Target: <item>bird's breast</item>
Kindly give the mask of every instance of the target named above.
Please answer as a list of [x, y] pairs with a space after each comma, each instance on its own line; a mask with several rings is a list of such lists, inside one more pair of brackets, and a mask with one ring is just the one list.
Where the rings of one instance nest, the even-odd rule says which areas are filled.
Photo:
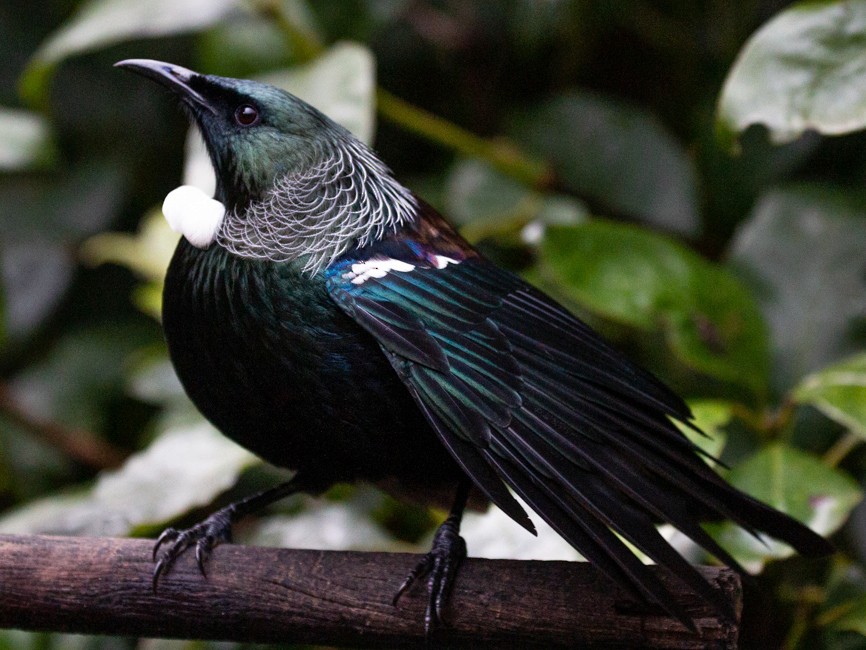
[[273, 464], [328, 476], [327, 482], [358, 479], [381, 480], [390, 476], [453, 473], [452, 463], [373, 339], [337, 308], [328, 295], [323, 281], [308, 276], [292, 265], [240, 258], [216, 246], [201, 251], [181, 240], [167, 274], [163, 302], [163, 324], [171, 358], [189, 396], [206, 417], [225, 434]]

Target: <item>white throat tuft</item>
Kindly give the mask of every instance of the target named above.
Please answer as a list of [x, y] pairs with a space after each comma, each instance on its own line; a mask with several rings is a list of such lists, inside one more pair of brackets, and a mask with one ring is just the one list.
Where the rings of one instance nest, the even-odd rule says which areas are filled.
[[214, 242], [226, 213], [224, 205], [220, 202], [210, 197], [199, 188], [189, 185], [185, 185], [172, 190], [166, 197], [163, 203], [162, 211], [172, 230], [179, 232], [195, 247], [204, 249]]

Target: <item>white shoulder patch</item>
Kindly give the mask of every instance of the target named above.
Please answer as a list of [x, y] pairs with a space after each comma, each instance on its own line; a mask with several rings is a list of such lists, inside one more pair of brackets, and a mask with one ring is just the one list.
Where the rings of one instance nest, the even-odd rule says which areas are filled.
[[163, 203], [162, 211], [172, 230], [179, 232], [194, 246], [201, 248], [207, 248], [215, 239], [226, 212], [224, 205], [220, 202], [210, 197], [199, 188], [188, 185], [184, 185], [172, 190], [166, 197]]
[[353, 264], [350, 271], [342, 275], [343, 279], [350, 280], [353, 284], [360, 285], [372, 278], [382, 278], [392, 271], [403, 272], [408, 272], [414, 270], [415, 266], [403, 261], [390, 258], [379, 258]]
[[433, 255], [433, 262], [437, 269], [441, 269], [445, 268], [449, 264], [457, 264], [461, 263], [457, 260], [443, 255]]

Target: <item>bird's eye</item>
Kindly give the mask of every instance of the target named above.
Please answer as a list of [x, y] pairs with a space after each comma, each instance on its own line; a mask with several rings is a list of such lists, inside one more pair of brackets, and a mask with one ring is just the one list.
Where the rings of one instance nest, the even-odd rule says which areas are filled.
[[257, 108], [249, 104], [243, 104], [236, 109], [234, 116], [237, 123], [242, 126], [251, 126], [259, 121], [259, 112]]

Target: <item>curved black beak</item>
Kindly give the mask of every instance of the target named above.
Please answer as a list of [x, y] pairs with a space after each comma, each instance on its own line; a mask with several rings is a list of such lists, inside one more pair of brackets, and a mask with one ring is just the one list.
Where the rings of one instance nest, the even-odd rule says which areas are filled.
[[208, 100], [190, 85], [196, 78], [201, 78], [200, 74], [180, 66], [150, 59], [128, 59], [115, 63], [115, 67], [124, 68], [148, 78], [168, 88], [179, 95], [187, 103], [204, 108], [216, 115], [216, 109], [210, 104]]

